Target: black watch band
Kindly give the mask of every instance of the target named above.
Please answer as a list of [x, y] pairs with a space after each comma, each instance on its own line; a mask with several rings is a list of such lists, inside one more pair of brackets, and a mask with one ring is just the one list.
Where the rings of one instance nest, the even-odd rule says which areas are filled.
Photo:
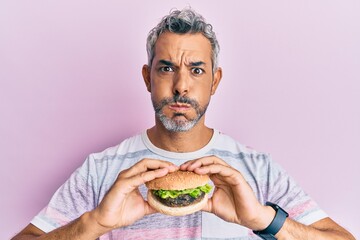
[[283, 225], [285, 221], [288, 216], [288, 213], [276, 204], [270, 202], [266, 202], [266, 206], [271, 206], [276, 212], [276, 214], [274, 218], [270, 224], [267, 228], [261, 231], [253, 231], [255, 234], [263, 239], [268, 240], [276, 240], [275, 236], [281, 228]]

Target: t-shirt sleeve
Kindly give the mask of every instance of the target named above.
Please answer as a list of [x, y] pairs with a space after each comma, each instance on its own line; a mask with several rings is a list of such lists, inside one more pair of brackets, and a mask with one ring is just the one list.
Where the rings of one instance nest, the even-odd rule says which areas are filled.
[[31, 223], [40, 229], [45, 232], [49, 232], [66, 224], [80, 217], [82, 214], [95, 208], [97, 204], [96, 194], [98, 185], [97, 187], [96, 169], [91, 157], [90, 155], [79, 169], [78, 168], [70, 177], [55, 193], [46, 207], [40, 211], [38, 215], [34, 217]]
[[269, 156], [268, 169], [268, 177], [267, 184], [268, 182], [267, 193], [267, 197], [266, 201], [269, 201], [277, 204], [289, 213], [289, 217], [302, 224], [309, 225], [317, 221], [327, 217], [327, 215], [318, 205], [287, 173], [283, 168], [276, 163], [272, 161]]

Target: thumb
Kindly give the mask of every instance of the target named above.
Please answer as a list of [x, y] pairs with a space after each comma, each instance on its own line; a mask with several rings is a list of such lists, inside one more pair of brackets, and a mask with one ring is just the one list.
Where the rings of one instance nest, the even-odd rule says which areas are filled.
[[147, 201], [145, 201], [145, 208], [144, 206], [145, 210], [144, 208], [145, 213], [145, 217], [147, 215], [153, 214], [158, 212], [157, 210], [151, 207]]
[[209, 198], [207, 202], [203, 208], [202, 207], [202, 211], [209, 212], [211, 213], [212, 211], [212, 198]]

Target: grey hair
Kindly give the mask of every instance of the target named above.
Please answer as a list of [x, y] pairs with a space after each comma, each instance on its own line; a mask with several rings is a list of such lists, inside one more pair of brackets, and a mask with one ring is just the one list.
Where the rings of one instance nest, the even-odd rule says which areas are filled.
[[212, 49], [212, 69], [214, 74], [218, 66], [218, 56], [220, 49], [215, 33], [211, 24], [208, 24], [202, 16], [190, 8], [186, 8], [182, 10], [172, 10], [169, 15], [163, 17], [159, 24], [150, 31], [147, 38], [147, 42], [146, 46], [148, 58], [148, 65], [151, 69], [152, 62], [155, 54], [155, 46], [156, 42], [160, 35], [166, 31], [179, 34], [194, 33], [201, 33], [210, 41]]

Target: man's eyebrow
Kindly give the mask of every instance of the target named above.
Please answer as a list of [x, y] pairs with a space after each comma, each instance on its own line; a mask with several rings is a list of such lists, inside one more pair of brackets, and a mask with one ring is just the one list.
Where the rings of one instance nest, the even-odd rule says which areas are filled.
[[172, 61], [165, 60], [161, 59], [163, 60], [159, 60], [159, 63], [167, 66], [174, 66], [174, 63], [170, 62]]
[[196, 61], [198, 62], [190, 62], [189, 66], [190, 65], [191, 66], [198, 67], [196, 66], [207, 65], [205, 63], [201, 61]]
[[[162, 64], [168, 66], [172, 66], [176, 65], [172, 62], [167, 60], [161, 59], [160, 61], [159, 59], [159, 64]], [[197, 61], [195, 62], [190, 62], [189, 66], [193, 66], [195, 67], [203, 65], [206, 65], [206, 63], [202, 61]]]

